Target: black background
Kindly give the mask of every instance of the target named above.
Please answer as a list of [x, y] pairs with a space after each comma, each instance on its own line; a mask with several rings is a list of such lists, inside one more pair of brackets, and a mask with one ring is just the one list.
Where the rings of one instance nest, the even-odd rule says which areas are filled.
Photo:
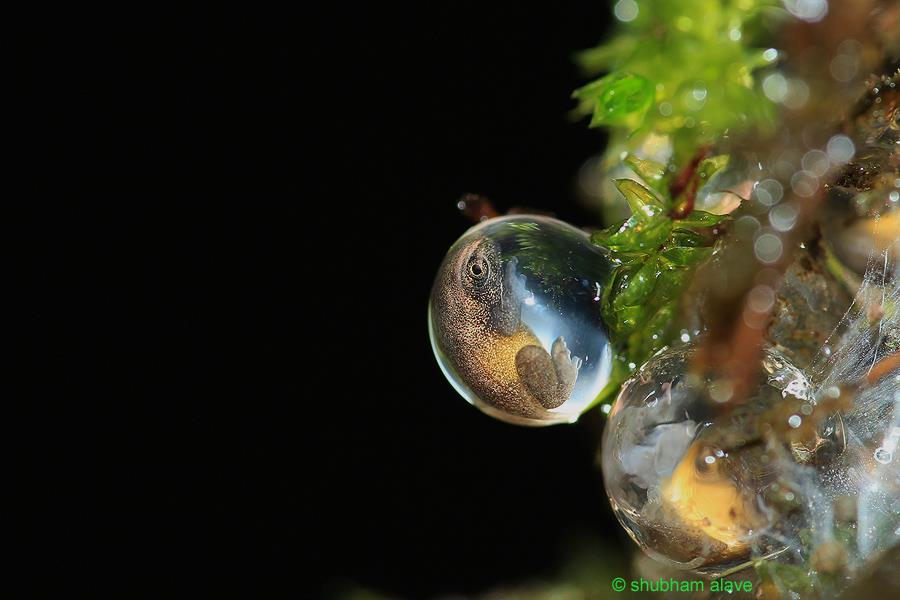
[[[603, 148], [603, 135], [567, 118], [571, 91], [583, 82], [571, 55], [602, 40], [610, 17], [604, 2], [569, 8], [457, 4], [429, 8], [339, 7], [340, 14], [76, 11], [22, 21], [23, 44], [12, 51], [22, 136], [10, 168], [25, 184], [5, 225], [25, 333], [15, 339], [17, 364], [30, 372], [22, 419], [36, 431], [16, 454], [31, 493], [25, 526], [36, 560], [48, 566], [40, 582], [63, 579], [66, 565], [92, 590], [114, 581], [130, 595], [201, 591], [220, 584], [251, 597], [267, 588], [295, 598], [331, 594], [356, 584], [407, 598], [477, 592], [499, 584], [553, 575], [572, 539], [618, 536], [594, 461], [602, 424], [595, 414], [574, 425], [529, 430], [496, 422], [465, 403], [442, 378], [428, 343], [424, 312], [433, 275], [446, 249], [469, 225], [455, 210], [456, 197], [468, 191], [490, 195], [501, 210], [517, 205], [545, 209], [581, 226], [598, 223], [575, 199], [574, 176], [583, 161]], [[28, 225], [20, 228], [17, 209], [27, 207]]]

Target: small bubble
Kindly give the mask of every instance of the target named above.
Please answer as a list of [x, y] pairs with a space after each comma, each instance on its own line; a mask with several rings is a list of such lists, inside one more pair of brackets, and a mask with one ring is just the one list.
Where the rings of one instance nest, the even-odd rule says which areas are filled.
[[686, 343], [690, 341], [690, 337], [688, 333], [686, 332], [682, 332], [680, 338], [680, 340], [684, 343]]
[[731, 381], [726, 379], [717, 379], [709, 384], [708, 389], [710, 397], [715, 401], [719, 403], [724, 403], [731, 399], [734, 390]]
[[786, 232], [791, 230], [796, 224], [799, 214], [797, 207], [791, 203], [785, 203], [774, 207], [769, 213], [769, 219], [772, 227], [781, 232]]
[[786, 492], [784, 496], [785, 500], [789, 502], [792, 502], [795, 498], [795, 494], [792, 492]]
[[736, 28], [732, 28], [729, 32], [729, 38], [733, 41], [738, 41], [741, 39], [742, 35], [740, 29]]
[[601, 407], [601, 411], [605, 414], [609, 414], [611, 410], [611, 405], [609, 404], [603, 404]]
[[796, 429], [800, 427], [802, 420], [800, 416], [795, 414], [790, 416], [788, 420], [789, 426]]
[[693, 21], [689, 17], [682, 15], [675, 20], [675, 24], [678, 29], [684, 32], [690, 31], [693, 27]]
[[616, 18], [623, 22], [631, 22], [639, 15], [639, 6], [635, 0], [619, 0], [614, 7], [614, 14]]
[[899, 192], [895, 190], [889, 193], [889, 200], [894, 203], [898, 202], [899, 199], [900, 201], [900, 192]]
[[828, 13], [828, 2], [825, 0], [783, 0], [784, 7], [792, 14], [802, 20], [809, 22], [817, 22], [822, 20]]
[[763, 57], [765, 61], [771, 62], [775, 60], [778, 56], [778, 51], [773, 48], [769, 48], [763, 52]]
[[779, 73], [772, 73], [765, 78], [762, 85], [764, 93], [771, 101], [779, 103], [783, 101], [788, 92], [788, 83], [784, 76]]
[[769, 264], [777, 262], [781, 258], [783, 250], [783, 244], [779, 236], [771, 233], [765, 233], [757, 237], [754, 244], [754, 253], [761, 262]]
[[826, 147], [827, 154], [832, 161], [837, 164], [842, 164], [850, 161], [855, 154], [855, 146], [851, 139], [844, 135], [838, 134], [830, 138]]
[[769, 285], [761, 284], [753, 288], [748, 295], [747, 300], [747, 306], [756, 312], [761, 313], [767, 313], [774, 304], [775, 298], [774, 290]]
[[707, 456], [703, 459], [705, 463], [710, 465], [714, 463], [717, 459], [713, 456]]
[[813, 172], [803, 170], [796, 172], [791, 178], [791, 188], [796, 194], [802, 197], [810, 197], [814, 195], [818, 189], [819, 184], [818, 179]]
[[817, 176], [821, 176], [826, 173], [830, 165], [829, 156], [824, 152], [820, 150], [811, 150], [804, 155], [801, 162], [803, 169], [812, 173]]
[[874, 457], [876, 461], [882, 464], [889, 464], [892, 460], [892, 452], [891, 452], [883, 447], [880, 447], [875, 450]]
[[659, 105], [658, 109], [661, 115], [666, 116], [670, 116], [673, 112], [673, 108], [670, 102], [663, 102]]
[[759, 182], [755, 187], [754, 193], [757, 201], [767, 206], [773, 206], [782, 200], [783, 194], [783, 188], [780, 182], [774, 179], [766, 179]]
[[697, 86], [693, 89], [692, 94], [693, 98], [698, 101], [702, 101], [706, 99], [707, 93], [707, 88], [703, 82], [698, 82]]
[[796, 110], [805, 106], [809, 98], [810, 92], [808, 84], [802, 79], [790, 79], [788, 82], [788, 90], [783, 100], [783, 104], [790, 109]]
[[835, 80], [844, 83], [850, 82], [857, 74], [859, 66], [859, 62], [856, 55], [847, 53], [843, 53], [835, 56], [830, 63], [830, 71]]

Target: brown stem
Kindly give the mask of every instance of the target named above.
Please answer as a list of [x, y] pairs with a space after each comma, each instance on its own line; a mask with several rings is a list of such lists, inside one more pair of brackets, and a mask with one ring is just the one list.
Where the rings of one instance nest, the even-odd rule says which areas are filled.
[[888, 356], [883, 358], [877, 363], [873, 367], [866, 377], [866, 379], [869, 384], [873, 384], [892, 371], [896, 369], [900, 368], [900, 350]]
[[708, 154], [710, 150], [710, 146], [702, 146], [697, 152], [690, 162], [682, 168], [675, 180], [671, 183], [669, 188], [670, 196], [674, 201], [687, 189], [687, 194], [685, 198], [685, 202], [672, 212], [672, 216], [676, 219], [682, 219], [693, 209], [698, 183], [695, 176], [700, 163]]

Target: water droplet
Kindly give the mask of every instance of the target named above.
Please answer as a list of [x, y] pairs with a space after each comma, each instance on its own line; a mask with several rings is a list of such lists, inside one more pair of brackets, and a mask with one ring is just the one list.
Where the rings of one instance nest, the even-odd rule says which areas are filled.
[[799, 19], [809, 22], [817, 22], [822, 20], [828, 13], [828, 2], [825, 0], [783, 0], [783, 4], [788, 11]]
[[882, 464], [889, 464], [892, 460], [892, 452], [891, 452], [883, 447], [880, 447], [875, 450], [874, 455], [875, 460]]
[[788, 422], [789, 426], [796, 429], [800, 427], [802, 420], [799, 415], [794, 414], [788, 418]]

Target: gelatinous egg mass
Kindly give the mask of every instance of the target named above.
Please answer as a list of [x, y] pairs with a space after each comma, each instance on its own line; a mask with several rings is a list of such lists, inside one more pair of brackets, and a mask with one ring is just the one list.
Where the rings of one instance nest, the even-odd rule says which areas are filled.
[[470, 229], [451, 247], [438, 272], [429, 301], [429, 332], [434, 353], [446, 377], [465, 399], [491, 416], [516, 424], [541, 425], [575, 421], [591, 404], [610, 379], [613, 357], [607, 331], [600, 317], [600, 303], [612, 266], [604, 250], [590, 243], [586, 233], [560, 221], [540, 216], [507, 216], [488, 220]]
[[781, 450], [763, 442], [761, 432], [777, 427], [792, 431], [811, 420], [817, 405], [810, 395], [810, 385], [803, 373], [773, 349], [766, 349], [761, 368], [768, 375], [743, 405], [724, 413], [728, 395], [720, 381], [702, 379], [690, 373], [691, 349], [668, 349], [650, 359], [622, 389], [605, 429], [601, 456], [605, 486], [615, 514], [628, 533], [651, 556], [669, 565], [716, 574], [746, 561], [754, 551], [765, 553], [767, 547], [760, 534], [771, 531], [782, 513], [779, 507], [795, 501], [793, 470], [804, 470], [804, 464], [824, 461], [826, 454], [838, 454], [844, 450], [831, 418], [818, 419], [820, 427], [809, 434], [814, 443], [806, 443], [799, 438]]

